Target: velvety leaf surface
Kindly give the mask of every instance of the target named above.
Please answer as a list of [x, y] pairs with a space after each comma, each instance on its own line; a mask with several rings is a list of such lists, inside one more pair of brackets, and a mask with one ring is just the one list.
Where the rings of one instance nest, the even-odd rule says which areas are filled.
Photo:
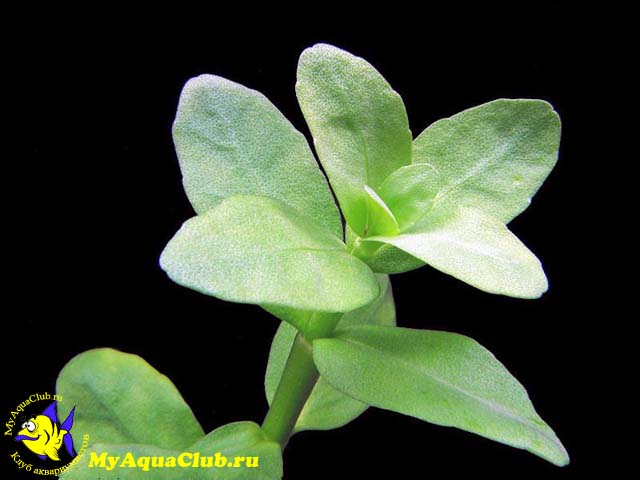
[[483, 211], [506, 224], [525, 209], [556, 163], [560, 138], [560, 120], [552, 106], [542, 100], [515, 99], [500, 99], [466, 110], [451, 117], [436, 122], [427, 128], [414, 142], [414, 162], [427, 162], [437, 169], [442, 183], [434, 202], [438, 208], [471, 207]]
[[72, 432], [76, 449], [82, 441], [82, 436], [89, 433], [91, 443], [129, 444], [134, 443], [149, 444], [168, 449], [184, 449], [205, 435], [189, 407], [171, 381], [138, 356], [106, 348], [87, 351], [73, 358], [60, 373], [56, 386], [57, 394], [62, 395], [63, 400], [59, 405], [59, 418], [66, 418], [71, 408], [76, 407]]
[[367, 197], [363, 188], [366, 184], [375, 190], [388, 175], [398, 168], [411, 163], [412, 137], [402, 99], [373, 67], [363, 59], [329, 45], [319, 44], [305, 50], [299, 59], [296, 89], [297, 97], [314, 139], [314, 144], [320, 160], [328, 176], [347, 222], [358, 234], [363, 235], [366, 219]]
[[557, 465], [566, 465], [569, 461], [567, 453], [553, 431], [537, 414], [524, 388], [490, 352], [473, 340], [461, 335], [443, 332], [374, 326], [360, 326], [342, 330], [333, 338], [319, 339], [313, 342], [314, 360], [321, 374], [333, 387], [365, 403], [415, 417], [435, 424], [460, 428], [509, 445], [527, 450]]
[[212, 209], [187, 221], [168, 244], [161, 256], [160, 265], [176, 283], [225, 300], [244, 303], [279, 305], [303, 310], [326, 311], [349, 311], [369, 303], [378, 296], [378, 286], [372, 271], [362, 262], [347, 253], [344, 243], [314, 222], [283, 203], [269, 197], [237, 196], [228, 198]]
[[539, 261], [503, 223], [478, 211], [470, 209], [457, 209], [449, 215], [434, 219], [398, 236], [388, 237], [374, 237], [369, 240], [387, 243], [405, 251], [443, 272], [453, 276], [475, 287], [490, 293], [506, 295], [521, 298], [538, 298], [546, 291], [548, 286], [545, 274]]
[[273, 197], [298, 210], [338, 237], [342, 236], [341, 219], [325, 178], [319, 168], [306, 140], [265, 96], [256, 91], [215, 75], [202, 75], [188, 81], [182, 92], [173, 129], [173, 136], [182, 171], [185, 190], [197, 213], [204, 213], [226, 197], [237, 195], [257, 195]]

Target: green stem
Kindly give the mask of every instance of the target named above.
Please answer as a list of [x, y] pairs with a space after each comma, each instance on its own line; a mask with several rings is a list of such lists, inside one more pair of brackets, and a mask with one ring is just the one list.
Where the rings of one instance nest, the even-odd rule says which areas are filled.
[[262, 427], [266, 435], [278, 443], [284, 449], [292, 433], [299, 416], [319, 377], [319, 373], [313, 361], [311, 343], [304, 338], [301, 333], [298, 333], [295, 340], [278, 387], [268, 412], [264, 420]]

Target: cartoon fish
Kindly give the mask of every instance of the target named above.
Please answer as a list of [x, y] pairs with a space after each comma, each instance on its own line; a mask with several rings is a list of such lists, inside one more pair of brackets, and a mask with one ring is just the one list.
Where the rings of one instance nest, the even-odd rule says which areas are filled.
[[48, 457], [52, 460], [59, 461], [58, 451], [63, 442], [67, 451], [72, 457], [75, 456], [73, 445], [73, 440], [70, 432], [73, 422], [75, 406], [71, 411], [63, 424], [59, 426], [56, 413], [56, 403], [54, 400], [42, 413], [42, 414], [30, 419], [22, 424], [22, 428], [15, 437], [15, 441], [22, 441], [26, 447], [37, 455], [40, 459], [44, 460]]

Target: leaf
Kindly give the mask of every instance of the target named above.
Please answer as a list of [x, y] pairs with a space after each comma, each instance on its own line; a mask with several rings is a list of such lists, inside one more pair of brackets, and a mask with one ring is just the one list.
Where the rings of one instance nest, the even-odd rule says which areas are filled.
[[161, 374], [140, 357], [110, 349], [102, 348], [87, 351], [73, 358], [60, 373], [56, 386], [57, 394], [62, 396], [63, 400], [59, 405], [59, 416], [65, 419], [72, 407], [76, 407], [73, 429], [74, 442], [77, 450], [84, 434], [89, 434], [92, 443], [133, 443], [150, 444], [169, 449], [185, 449], [205, 434], [190, 409], [176, 388], [167, 377]]
[[188, 81], [182, 92], [173, 129], [173, 136], [182, 171], [185, 190], [196, 212], [201, 214], [218, 204], [224, 198], [236, 195], [256, 195], [273, 197], [301, 212], [338, 237], [343, 236], [340, 216], [327, 183], [305, 139], [264, 95], [226, 79], [211, 75], [202, 75]]
[[364, 188], [368, 196], [367, 216], [364, 233], [365, 236], [384, 235], [396, 235], [399, 231], [398, 222], [389, 208], [376, 192], [366, 184]]
[[[186, 450], [170, 450], [151, 445], [129, 444], [118, 445], [112, 444], [92, 443], [77, 464], [61, 475], [61, 480], [85, 480], [91, 478], [100, 478], [104, 480], [113, 480], [129, 478], [140, 478], [152, 480], [181, 480], [187, 478], [205, 478], [215, 480], [239, 479], [256, 480], [273, 480], [282, 478], [282, 459], [279, 445], [267, 438], [259, 426], [251, 422], [239, 422], [220, 427]], [[176, 467], [153, 467], [150, 457], [175, 457]], [[258, 467], [247, 467], [245, 461], [235, 466], [236, 457], [258, 457]], [[112, 470], [107, 470], [110, 464], [107, 459], [102, 465], [100, 458], [104, 453], [113, 457], [120, 457]], [[213, 457], [213, 466], [195, 467], [205, 457]], [[129, 452], [134, 458], [134, 467], [127, 459]], [[216, 457], [219, 463], [215, 465]], [[93, 466], [89, 466], [93, 459]]]
[[437, 269], [486, 292], [521, 298], [539, 298], [548, 288], [546, 276], [538, 259], [501, 222], [472, 209], [457, 209], [448, 217], [436, 219], [430, 218], [430, 222], [422, 225], [417, 229], [392, 237], [374, 237], [368, 240], [388, 243], [411, 254]]
[[426, 163], [419, 163], [400, 168], [387, 177], [379, 189], [379, 193], [385, 203], [392, 212], [400, 229], [404, 231], [412, 226], [429, 212], [438, 191], [439, 177], [434, 167]]
[[168, 244], [161, 256], [160, 265], [176, 283], [225, 300], [244, 303], [277, 305], [299, 309], [326, 312], [348, 311], [369, 303], [378, 296], [378, 286], [372, 272], [364, 263], [349, 255], [343, 242], [309, 219], [283, 203], [269, 197], [237, 196], [226, 199], [209, 211], [187, 221]]
[[437, 207], [446, 209], [452, 206], [471, 207], [481, 210], [506, 223], [510, 221], [525, 209], [556, 163], [560, 138], [560, 120], [552, 106], [541, 100], [516, 100], [500, 99], [464, 111], [452, 117], [435, 122], [416, 138], [414, 145], [414, 162], [426, 162], [433, 165], [441, 175], [442, 185], [434, 202]]
[[411, 163], [412, 145], [412, 136], [409, 130], [406, 112], [401, 98], [372, 66], [364, 60], [330, 45], [319, 44], [305, 50], [301, 55], [298, 66], [296, 90], [298, 100], [313, 137], [315, 148], [348, 223], [359, 235], [363, 235], [366, 219], [367, 196], [363, 188], [365, 184], [375, 190], [388, 175], [398, 168]]
[[[389, 244], [382, 244], [375, 242], [376, 246], [365, 261], [374, 272], [379, 273], [395, 274], [410, 271], [418, 268], [424, 265], [423, 261]], [[345, 229], [346, 242], [348, 250], [353, 253], [355, 248], [355, 242], [361, 241], [359, 236], [346, 224]]]
[[313, 341], [314, 360], [321, 374], [332, 386], [350, 396], [374, 406], [402, 413], [439, 425], [456, 427], [519, 448], [525, 449], [557, 465], [566, 465], [569, 461], [567, 453], [553, 431], [537, 414], [524, 388], [489, 351], [470, 338], [461, 335], [443, 332], [374, 326], [360, 326], [338, 331], [334, 338], [320, 339]]
[[[327, 430], [341, 427], [356, 418], [369, 407], [365, 404], [353, 399], [336, 390], [320, 377], [301, 413], [295, 427], [294, 432], [298, 432], [306, 430]], [[366, 324], [385, 325], [391, 326], [395, 325], [395, 310], [390, 282], [387, 275], [377, 275], [381, 293], [375, 301], [366, 306], [343, 315], [339, 325], [343, 327]], [[265, 379], [265, 392], [270, 405], [276, 392], [297, 333], [296, 329], [290, 325], [283, 322], [277, 332], [272, 344]]]

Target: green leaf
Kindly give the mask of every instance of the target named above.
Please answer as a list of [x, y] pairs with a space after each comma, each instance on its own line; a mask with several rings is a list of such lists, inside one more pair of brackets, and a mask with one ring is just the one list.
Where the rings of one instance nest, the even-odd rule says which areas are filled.
[[364, 60], [330, 45], [320, 44], [303, 51], [298, 64], [296, 91], [299, 102], [314, 139], [315, 148], [348, 223], [359, 235], [363, 235], [366, 221], [367, 196], [363, 185], [376, 189], [388, 175], [398, 168], [411, 163], [412, 145], [412, 136], [409, 130], [406, 112], [401, 98], [372, 66]]
[[506, 223], [511, 220], [525, 209], [556, 163], [560, 138], [560, 120], [552, 106], [541, 100], [516, 100], [500, 99], [464, 111], [450, 118], [437, 121], [420, 134], [414, 143], [414, 162], [426, 162], [433, 165], [441, 175], [442, 184], [435, 201], [436, 207], [446, 209], [452, 206], [471, 207], [481, 210]]
[[439, 425], [456, 427], [519, 448], [525, 449], [557, 465], [566, 465], [569, 461], [567, 453], [553, 431], [537, 414], [524, 388], [489, 351], [470, 338], [453, 333], [372, 326], [361, 326], [339, 331], [334, 338], [318, 339], [313, 342], [314, 361], [324, 378], [335, 388], [359, 400], [371, 405], [405, 414]]
[[401, 230], [405, 231], [413, 225], [430, 211], [439, 186], [439, 177], [434, 167], [426, 163], [419, 163], [400, 168], [387, 177], [379, 189], [380, 196], [392, 212]]
[[[375, 248], [370, 249], [365, 261], [375, 273], [380, 273], [395, 274], [410, 271], [418, 268], [424, 265], [423, 261], [389, 244], [381, 244], [376, 242]], [[348, 250], [357, 256], [357, 245], [362, 245], [362, 241], [358, 235], [347, 225], [345, 227], [345, 235]]]
[[490, 293], [506, 295], [519, 298], [538, 298], [546, 291], [548, 286], [546, 277], [539, 261], [503, 223], [478, 211], [470, 209], [458, 209], [448, 215], [440, 218], [429, 217], [429, 223], [422, 223], [418, 228], [394, 237], [374, 237], [368, 240], [387, 243], [405, 251], [443, 272], [453, 276], [475, 287]]
[[[135, 478], [154, 480], [182, 480], [188, 478], [205, 478], [215, 480], [239, 479], [256, 480], [274, 480], [282, 478], [282, 459], [279, 445], [267, 438], [258, 425], [251, 422], [239, 422], [220, 427], [187, 449], [181, 450], [172, 450], [150, 445], [130, 444], [111, 444], [93, 443], [80, 458], [79, 463], [60, 476], [62, 480], [84, 480], [94, 478], [105, 480], [113, 480]], [[170, 457], [175, 457], [176, 467], [153, 468], [152, 460], [147, 457], [164, 457], [165, 462]], [[235, 466], [236, 457], [258, 457], [258, 465], [254, 467], [247, 467], [245, 458]], [[120, 457], [112, 470], [106, 470], [110, 463], [106, 458], [102, 464], [101, 456], [106, 453], [109, 457]], [[204, 457], [212, 457], [213, 467], [199, 466]], [[134, 462], [133, 466], [127, 458], [128, 453], [132, 455]], [[253, 458], [249, 462], [253, 466]], [[93, 460], [93, 466], [89, 466]]]
[[[331, 387], [321, 376], [301, 412], [293, 432], [298, 432], [306, 430], [327, 430], [341, 427], [356, 418], [367, 409], [367, 405], [343, 394]], [[377, 275], [381, 293], [375, 301], [366, 306], [343, 315], [339, 325], [343, 327], [366, 324], [385, 325], [391, 326], [395, 325], [395, 310], [390, 282], [387, 275]], [[296, 329], [287, 323], [282, 323], [275, 336], [271, 348], [265, 379], [265, 392], [270, 405], [278, 386], [297, 333]]]
[[348, 311], [367, 304], [378, 296], [378, 285], [369, 267], [348, 253], [343, 242], [310, 219], [301, 215], [292, 208], [272, 198], [248, 196], [235, 196], [227, 199], [205, 213], [187, 221], [168, 244], [161, 256], [160, 265], [176, 283], [225, 300], [244, 303], [265, 304], [325, 312]]
[[62, 370], [57, 380], [56, 391], [63, 399], [59, 406], [59, 416], [65, 419], [72, 407], [76, 407], [73, 429], [74, 442], [77, 450], [84, 434], [90, 435], [91, 443], [133, 443], [150, 444], [169, 449], [185, 449], [205, 434], [190, 409], [176, 388], [167, 377], [161, 374], [140, 357], [110, 349], [103, 348], [87, 351], [73, 358]]
[[365, 236], [386, 235], [396, 235], [399, 231], [398, 222], [389, 208], [376, 192], [366, 184], [364, 188], [368, 196], [367, 201], [367, 217], [364, 232]]
[[196, 212], [203, 213], [218, 204], [222, 199], [235, 195], [257, 195], [273, 197], [300, 211], [336, 236], [342, 237], [341, 219], [325, 178], [321, 172], [305, 139], [263, 94], [214, 75], [202, 75], [188, 81], [182, 92], [173, 129], [173, 136], [182, 171], [185, 190]]

